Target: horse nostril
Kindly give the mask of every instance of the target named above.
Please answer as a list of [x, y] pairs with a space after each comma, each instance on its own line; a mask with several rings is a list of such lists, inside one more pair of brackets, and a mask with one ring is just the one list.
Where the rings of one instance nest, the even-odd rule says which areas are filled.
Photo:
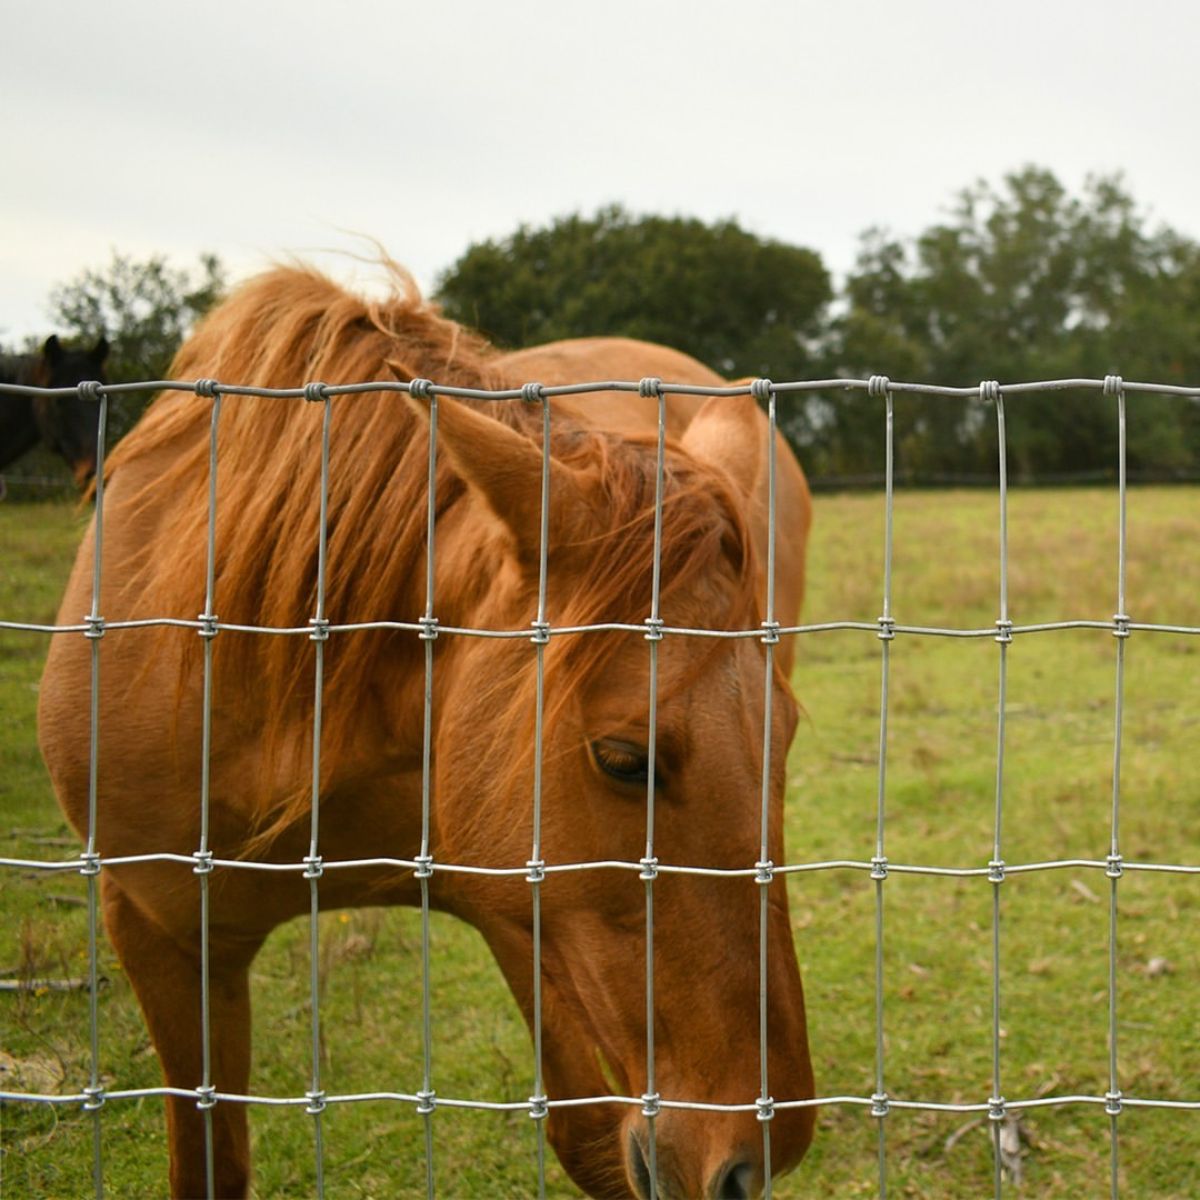
[[745, 1162], [730, 1164], [719, 1177], [712, 1195], [714, 1200], [749, 1200], [753, 1194], [752, 1189], [755, 1172], [753, 1165]]
[[651, 1177], [645, 1154], [640, 1141], [635, 1133], [631, 1131], [628, 1137], [628, 1157], [634, 1190], [639, 1200], [650, 1200], [651, 1192]]

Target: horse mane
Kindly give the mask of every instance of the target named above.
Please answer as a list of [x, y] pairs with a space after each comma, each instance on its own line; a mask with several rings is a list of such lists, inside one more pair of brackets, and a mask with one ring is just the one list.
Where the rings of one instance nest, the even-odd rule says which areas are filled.
[[[207, 315], [178, 353], [170, 369], [173, 379], [206, 377], [250, 387], [281, 388], [317, 381], [332, 385], [398, 378], [389, 360], [413, 377], [427, 376], [453, 386], [490, 387], [490, 349], [485, 343], [424, 303], [402, 268], [388, 263], [396, 285], [392, 295], [374, 301], [349, 293], [315, 270], [304, 266], [280, 267], [251, 279]], [[286, 626], [303, 625], [315, 612], [323, 405], [291, 399], [231, 395], [223, 399], [218, 433], [217, 594], [220, 616], [229, 622]], [[385, 538], [401, 556], [425, 535], [426, 445], [413, 435], [415, 420], [401, 395], [370, 392], [333, 399], [329, 480], [327, 612], [338, 622], [391, 612], [388, 572], [378, 570], [378, 543]], [[206, 546], [210, 402], [187, 393], [164, 392], [109, 458], [110, 471], [155, 456], [156, 469], [133, 502], [148, 508], [164, 493], [178, 495], [183, 518], [168, 544], [158, 546], [152, 572], [144, 571], [148, 602], [180, 616], [202, 599]], [[450, 502], [462, 486], [444, 471], [438, 480], [443, 505]]]
[[[207, 315], [171, 365], [172, 379], [208, 378], [251, 387], [292, 387], [316, 380], [332, 385], [387, 379], [431, 378], [442, 385], [481, 388], [504, 386], [492, 347], [423, 300], [407, 274], [389, 263], [395, 288], [378, 300], [352, 294], [309, 266], [280, 266], [245, 283]], [[220, 413], [214, 609], [223, 623], [296, 628], [316, 612], [322, 405], [296, 399], [226, 396]], [[332, 403], [328, 497], [326, 615], [332, 624], [382, 620], [415, 621], [424, 609], [429, 439], [402, 395], [376, 392], [335, 397]], [[195, 618], [203, 602], [207, 544], [210, 401], [182, 392], [164, 392], [108, 459], [111, 473], [142, 462], [141, 486], [131, 499], [132, 507], [152, 511], [164, 494], [174, 496], [177, 519], [157, 541], [126, 592], [147, 615]], [[551, 563], [552, 623], [640, 622], [648, 615], [654, 539], [654, 441], [622, 439], [557, 418], [552, 421], [552, 453], [569, 465], [594, 469], [611, 523], [582, 574], [563, 593]], [[672, 598], [683, 586], [724, 563], [732, 564], [734, 622], [753, 611], [753, 549], [741, 512], [717, 473], [701, 467], [672, 447], [666, 471], [662, 539], [663, 612], [669, 621]], [[295, 637], [253, 637], [229, 631], [214, 641], [215, 672], [221, 688], [237, 690], [266, 724], [265, 753], [287, 717], [312, 714], [312, 654], [298, 652]], [[323, 759], [328, 770], [351, 739], [363, 707], [355, 698], [381, 660], [419, 670], [421, 643], [412, 633], [372, 630], [332, 635], [326, 645]], [[546, 666], [558, 699], [547, 712], [548, 722], [602, 661], [601, 636], [558, 638]], [[480, 402], [489, 415], [541, 442], [541, 412], [518, 402]], [[463, 500], [465, 486], [441, 458], [437, 475], [438, 522]], [[435, 598], [435, 614], [469, 610], [490, 583], [482, 570], [462, 583], [464, 596]], [[266, 819], [266, 837], [307, 813], [307, 792], [302, 788]], [[525, 690], [496, 682], [497, 703], [516, 704]]]

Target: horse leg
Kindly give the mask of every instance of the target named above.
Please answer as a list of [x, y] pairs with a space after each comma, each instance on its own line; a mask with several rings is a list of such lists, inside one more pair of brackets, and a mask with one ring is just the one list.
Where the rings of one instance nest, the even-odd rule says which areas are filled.
[[[110, 875], [103, 877], [105, 925], [140, 1004], [169, 1087], [196, 1089], [203, 1080], [201, 1028], [201, 976], [199, 947], [173, 937], [127, 895]], [[208, 1186], [204, 1116], [193, 1097], [166, 1097], [171, 1197], [184, 1198], [212, 1196], [239, 1200], [247, 1195], [250, 1175], [249, 1139], [245, 1105], [219, 1101], [211, 1108], [214, 1172], [211, 1193]], [[240, 946], [233, 952], [214, 941], [210, 948], [209, 1012], [210, 1016], [211, 1081], [216, 1091], [247, 1094], [249, 1082], [250, 1038], [249, 964], [257, 947]]]

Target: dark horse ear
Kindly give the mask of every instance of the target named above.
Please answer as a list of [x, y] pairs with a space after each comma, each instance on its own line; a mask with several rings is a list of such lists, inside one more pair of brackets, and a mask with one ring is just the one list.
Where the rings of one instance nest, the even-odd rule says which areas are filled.
[[46, 340], [42, 348], [42, 354], [46, 361], [52, 363], [57, 361], [62, 356], [62, 348], [57, 335], [52, 334]]
[[[447, 397], [437, 398], [437, 448], [459, 476], [484, 501], [512, 534], [520, 560], [528, 566], [537, 566], [540, 550], [543, 448], [522, 433], [471, 406]], [[550, 457], [550, 544], [581, 540], [587, 533], [587, 518], [590, 510], [581, 473]], [[409, 397], [408, 404], [419, 415], [421, 427], [428, 428], [430, 410], [427, 402]]]
[[97, 366], [101, 366], [106, 360], [110, 351], [110, 344], [105, 336], [102, 333], [91, 352], [90, 357], [93, 359]]

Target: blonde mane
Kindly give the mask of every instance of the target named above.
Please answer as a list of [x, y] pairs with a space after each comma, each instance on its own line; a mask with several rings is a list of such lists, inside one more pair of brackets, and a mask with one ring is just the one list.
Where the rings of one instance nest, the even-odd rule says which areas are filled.
[[[484, 388], [504, 387], [491, 346], [423, 301], [407, 276], [397, 270], [394, 294], [375, 301], [352, 294], [309, 267], [280, 267], [247, 282], [209, 314], [175, 359], [171, 377], [272, 388], [422, 377], [444, 385]], [[215, 608], [222, 622], [277, 627], [304, 627], [316, 611], [322, 405], [291, 399], [232, 396], [223, 399], [219, 427]], [[332, 404], [325, 615], [334, 624], [381, 620], [415, 621], [424, 610], [428, 437], [403, 396], [390, 392], [335, 397]], [[204, 598], [211, 402], [188, 393], [164, 393], [110, 458], [110, 472], [154, 459], [134, 502], [147, 510], [168, 494], [179, 517], [151, 548], [131, 591], [144, 615], [196, 618]], [[555, 623], [641, 622], [649, 613], [654, 537], [654, 444], [624, 439], [557, 418], [551, 426], [554, 456], [599, 478], [608, 526], [582, 574], [561, 584], [552, 571]], [[672, 448], [665, 483], [662, 548], [663, 614], [669, 623], [672, 599], [685, 585], [722, 569], [734, 579], [731, 611], [711, 614], [706, 624], [757, 622], [752, 544], [740, 508], [715, 472], [700, 467]], [[225, 632], [214, 642], [217, 678], [257, 712], [277, 721], [308, 712], [312, 703], [312, 657], [291, 637], [252, 637]], [[350, 736], [361, 706], [353, 696], [382, 656], [416, 670], [422, 643], [411, 633], [364, 631], [332, 636], [327, 645], [323, 745], [329, 765]], [[602, 638], [566, 638], [550, 660], [561, 699], [587, 679], [602, 656]], [[489, 415], [541, 442], [541, 412], [519, 402], [484, 402]], [[441, 462], [436, 480], [439, 522], [462, 500], [465, 485]], [[463, 597], [438, 596], [434, 613], [470, 607], [471, 596], [486, 590], [487, 580], [462, 580]], [[273, 829], [301, 815], [308, 802], [300, 795], [269, 819]], [[515, 704], [514, 680], [496, 691]]]

